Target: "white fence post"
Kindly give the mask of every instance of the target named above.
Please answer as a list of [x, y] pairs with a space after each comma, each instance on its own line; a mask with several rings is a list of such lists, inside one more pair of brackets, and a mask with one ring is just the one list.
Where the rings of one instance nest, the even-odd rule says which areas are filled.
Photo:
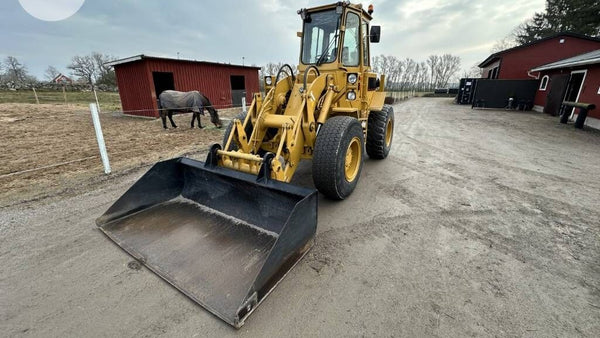
[[93, 123], [96, 135], [101, 157], [102, 162], [104, 169], [105, 174], [110, 174], [111, 170], [107, 152], [106, 149], [102, 131], [98, 111], [96, 103], [90, 103], [90, 109]]
[[34, 87], [32, 87], [33, 92], [35, 97], [36, 103], [39, 105], [40, 104], [38, 96], [36, 91]]
[[98, 111], [100, 111], [100, 107], [97, 94], [95, 87], [94, 85], [93, 90], [95, 98]]
[[242, 97], [242, 107], [244, 114], [246, 111], [246, 98], [244, 97]]

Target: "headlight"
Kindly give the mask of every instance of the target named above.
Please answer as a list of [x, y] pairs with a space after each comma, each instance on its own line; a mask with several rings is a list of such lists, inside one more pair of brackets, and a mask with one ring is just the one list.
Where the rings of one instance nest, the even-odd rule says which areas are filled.
[[267, 76], [266, 75], [265, 80], [266, 85], [269, 85], [269, 87], [272, 83], [272, 78], [271, 76]]
[[347, 79], [350, 84], [355, 84], [357, 81], [357, 74], [353, 73], [352, 73], [348, 75]]
[[351, 101], [352, 101], [356, 99], [356, 93], [353, 91], [349, 91], [347, 94], [347, 99]]

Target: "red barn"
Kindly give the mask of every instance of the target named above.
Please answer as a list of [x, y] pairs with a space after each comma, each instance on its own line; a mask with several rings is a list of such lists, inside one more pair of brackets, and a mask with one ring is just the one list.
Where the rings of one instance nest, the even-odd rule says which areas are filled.
[[536, 110], [542, 110], [546, 113], [554, 115], [558, 115], [562, 101], [568, 101], [586, 103], [592, 103], [596, 105], [596, 110], [590, 111], [586, 120], [586, 125], [600, 129], [600, 47], [597, 50], [536, 67], [530, 70], [540, 78], [540, 85], [535, 97]]
[[529, 43], [495, 53], [491, 55], [478, 66], [482, 69], [482, 77], [492, 79], [530, 79], [536, 77], [528, 75], [528, 71], [537, 66], [553, 62], [587, 52], [589, 52], [600, 48], [600, 39], [573, 33], [566, 32], [561, 33]]
[[258, 67], [254, 67], [201, 61], [184, 60], [141, 55], [131, 57], [114, 61], [107, 64], [114, 67], [123, 111], [127, 114], [152, 117], [158, 117], [157, 102], [158, 95], [164, 90], [192, 91], [197, 90], [205, 94], [217, 109], [234, 106], [241, 105], [241, 100], [245, 95], [247, 103], [251, 101], [253, 93], [259, 92]]

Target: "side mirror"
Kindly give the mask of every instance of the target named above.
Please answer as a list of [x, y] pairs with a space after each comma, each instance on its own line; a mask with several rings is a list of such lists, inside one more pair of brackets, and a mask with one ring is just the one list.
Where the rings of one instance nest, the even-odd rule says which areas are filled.
[[372, 26], [370, 29], [370, 42], [373, 43], [378, 43], [380, 40], [381, 31], [381, 27], [379, 26]]

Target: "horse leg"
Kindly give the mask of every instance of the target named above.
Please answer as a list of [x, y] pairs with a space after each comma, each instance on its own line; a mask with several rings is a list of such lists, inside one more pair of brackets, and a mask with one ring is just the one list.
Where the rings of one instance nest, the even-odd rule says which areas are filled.
[[196, 117], [196, 113], [194, 112], [192, 112], [191, 128], [194, 128], [194, 125]]
[[168, 117], [173, 128], [177, 128], [177, 126], [173, 120], [172, 118], [173, 114], [171, 111], [169, 111], [168, 116]]
[[198, 118], [198, 128], [202, 129], [203, 127], [201, 121], [201, 116], [199, 112], [197, 116]]
[[163, 114], [161, 114], [161, 118], [163, 126], [164, 129], [168, 129], [167, 125], [166, 124], [166, 116]]

